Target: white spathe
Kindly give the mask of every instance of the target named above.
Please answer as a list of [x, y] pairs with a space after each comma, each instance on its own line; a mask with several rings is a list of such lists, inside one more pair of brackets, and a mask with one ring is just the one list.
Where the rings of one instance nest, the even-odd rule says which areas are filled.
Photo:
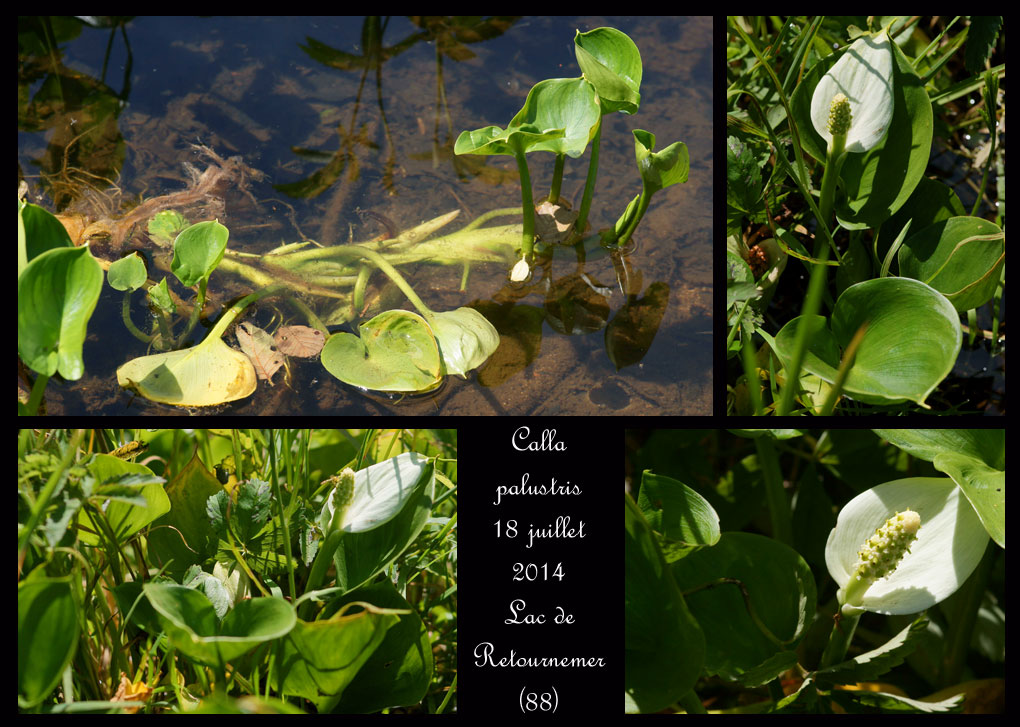
[[957, 590], [979, 564], [987, 544], [988, 535], [973, 508], [958, 486], [950, 478], [907, 478], [886, 483], [867, 490], [851, 500], [839, 513], [836, 526], [831, 532], [826, 545], [825, 555], [828, 571], [841, 588], [837, 598], [843, 603], [843, 593], [857, 564], [859, 550], [871, 535], [897, 511], [913, 510], [920, 515], [920, 527], [908, 553], [889, 576], [877, 580], [865, 593], [860, 603], [860, 609], [885, 614], [914, 614], [939, 603]]
[[[356, 472], [353, 498], [340, 526], [347, 533], [362, 532], [376, 528], [394, 518], [406, 505], [428, 464], [428, 458], [420, 454], [411, 452], [398, 455]], [[319, 521], [329, 524], [333, 514], [332, 496], [327, 495]]]
[[878, 144], [887, 134], [893, 112], [893, 56], [889, 35], [884, 31], [876, 36], [864, 36], [855, 41], [817, 84], [811, 100], [811, 118], [815, 130], [829, 143], [832, 137], [828, 130], [829, 113], [832, 99], [841, 92], [849, 99], [852, 118], [845, 146], [846, 152], [866, 152]]

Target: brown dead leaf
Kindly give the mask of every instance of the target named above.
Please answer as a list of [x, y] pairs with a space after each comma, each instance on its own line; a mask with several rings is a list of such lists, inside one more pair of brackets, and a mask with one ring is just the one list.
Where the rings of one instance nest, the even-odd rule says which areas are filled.
[[259, 379], [267, 380], [272, 386], [272, 376], [284, 365], [284, 355], [274, 349], [274, 341], [268, 333], [249, 322], [245, 322], [238, 325], [236, 329], [236, 335], [242, 351], [249, 357], [257, 373]]
[[[121, 680], [117, 691], [112, 701], [118, 701], [147, 702], [153, 690], [144, 682], [132, 683], [130, 679], [125, 675], [121, 673]], [[137, 713], [140, 707], [125, 707], [123, 713], [132, 714]]]
[[313, 357], [319, 354], [325, 342], [325, 336], [320, 330], [305, 326], [296, 325], [278, 328], [274, 338], [278, 350], [286, 355], [309, 358]]

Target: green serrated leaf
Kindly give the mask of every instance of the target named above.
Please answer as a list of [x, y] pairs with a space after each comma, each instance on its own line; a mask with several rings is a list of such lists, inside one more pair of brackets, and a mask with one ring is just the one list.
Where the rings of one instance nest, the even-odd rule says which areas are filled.
[[816, 677], [820, 683], [831, 684], [852, 684], [874, 680], [900, 664], [916, 649], [922, 636], [925, 632], [929, 622], [926, 616], [922, 615], [880, 647], [849, 660], [817, 672]]

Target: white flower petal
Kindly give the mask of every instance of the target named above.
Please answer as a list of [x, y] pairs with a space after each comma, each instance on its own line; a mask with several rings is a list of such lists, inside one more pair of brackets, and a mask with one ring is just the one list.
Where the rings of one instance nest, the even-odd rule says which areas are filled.
[[947, 478], [908, 478], [879, 485], [858, 495], [842, 509], [826, 545], [826, 563], [830, 574], [843, 590], [856, 566], [858, 549], [894, 512], [912, 509], [922, 518], [917, 540], [892, 574], [875, 582], [864, 595], [861, 606], [865, 610], [886, 614], [906, 614], [917, 613], [942, 601], [958, 589], [977, 566], [987, 544], [988, 536], [969, 502], [952, 480]]
[[[411, 452], [398, 455], [356, 472], [353, 499], [340, 526], [345, 532], [355, 533], [374, 529], [394, 518], [406, 505], [428, 464], [428, 458], [420, 454]], [[320, 517], [320, 525], [331, 521], [334, 510], [332, 496], [327, 495]]]
[[856, 40], [819, 82], [812, 96], [811, 117], [814, 128], [827, 142], [831, 141], [828, 125], [830, 105], [837, 93], [843, 93], [850, 101], [852, 118], [845, 149], [849, 152], [865, 152], [877, 145], [886, 136], [893, 113], [893, 57], [891, 43], [887, 33], [883, 32], [877, 36], [865, 36]]

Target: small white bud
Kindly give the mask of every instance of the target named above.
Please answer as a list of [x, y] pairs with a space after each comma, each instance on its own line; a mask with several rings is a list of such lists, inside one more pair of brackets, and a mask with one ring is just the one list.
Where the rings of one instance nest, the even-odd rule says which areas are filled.
[[511, 272], [510, 279], [513, 282], [523, 282], [527, 280], [531, 273], [530, 266], [525, 258], [521, 258], [515, 265]]

